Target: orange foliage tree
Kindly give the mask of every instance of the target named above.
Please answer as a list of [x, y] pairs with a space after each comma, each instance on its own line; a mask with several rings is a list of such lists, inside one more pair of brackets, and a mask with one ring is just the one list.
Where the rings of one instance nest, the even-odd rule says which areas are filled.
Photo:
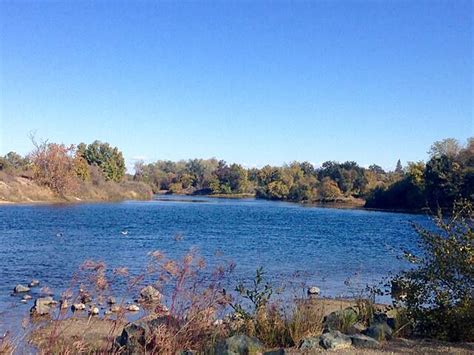
[[68, 146], [61, 144], [43, 142], [39, 144], [34, 140], [33, 141], [35, 148], [30, 155], [31, 162], [33, 163], [34, 179], [39, 183], [50, 188], [56, 193], [63, 196], [63, 195], [74, 192], [78, 187], [79, 184], [74, 164], [74, 157], [75, 147], [72, 145]]

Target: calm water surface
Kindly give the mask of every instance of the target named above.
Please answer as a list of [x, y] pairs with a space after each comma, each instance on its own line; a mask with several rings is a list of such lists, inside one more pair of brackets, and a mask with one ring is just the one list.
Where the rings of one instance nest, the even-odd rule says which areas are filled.
[[[417, 236], [410, 225], [411, 222], [426, 224], [427, 216], [358, 210], [308, 207], [295, 204], [249, 199], [244, 200], [177, 197], [157, 197], [154, 201], [65, 205], [32, 205], [0, 206], [0, 312], [8, 309], [19, 300], [9, 295], [16, 283], [27, 283], [34, 277], [57, 292], [68, 285], [70, 278], [86, 258], [105, 261], [109, 267], [126, 266], [136, 273], [143, 271], [149, 251], [160, 249], [170, 256], [180, 256], [192, 247], [197, 247], [202, 255], [212, 264], [216, 253], [236, 263], [236, 278], [252, 277], [257, 266], [263, 266], [272, 280], [282, 283], [299, 281], [319, 285], [325, 295], [349, 294], [354, 288], [354, 283], [361, 287], [368, 282], [374, 282], [406, 265], [398, 257], [401, 249], [412, 249], [416, 247]], [[352, 281], [350, 288], [344, 283], [349, 277]], [[181, 241], [174, 240], [177, 233], [183, 237]], [[26, 310], [32, 305], [20, 305]], [[128, 235], [121, 234], [127, 229]]]

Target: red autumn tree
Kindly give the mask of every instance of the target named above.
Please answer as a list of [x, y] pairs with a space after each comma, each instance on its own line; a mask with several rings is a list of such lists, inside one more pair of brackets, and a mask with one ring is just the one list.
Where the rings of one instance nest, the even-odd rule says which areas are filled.
[[33, 162], [34, 178], [37, 182], [50, 188], [56, 193], [62, 196], [75, 191], [78, 187], [78, 179], [74, 164], [74, 155], [75, 149], [73, 145], [69, 146], [62, 144], [43, 142], [39, 144], [34, 140], [33, 141], [35, 148], [30, 155], [31, 162]]

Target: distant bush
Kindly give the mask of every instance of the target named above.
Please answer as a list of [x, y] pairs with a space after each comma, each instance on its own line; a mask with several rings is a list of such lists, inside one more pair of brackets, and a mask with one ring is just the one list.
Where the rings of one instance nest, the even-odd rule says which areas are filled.
[[263, 268], [257, 268], [255, 277], [250, 286], [248, 286], [243, 283], [238, 284], [235, 290], [243, 302], [231, 303], [231, 307], [234, 309], [236, 316], [242, 320], [236, 332], [242, 332], [251, 336], [255, 336], [267, 345], [271, 347], [293, 345], [290, 330], [284, 312], [279, 308], [277, 303], [269, 303], [274, 291], [269, 283], [265, 281]]
[[24, 172], [30, 168], [30, 162], [28, 157], [23, 157], [15, 152], [11, 151], [4, 156], [0, 156], [0, 171], [4, 171], [8, 173], [16, 175]]
[[417, 231], [421, 238], [420, 243], [421, 254], [417, 255], [407, 252], [405, 256], [415, 267], [396, 276], [392, 281], [392, 292], [396, 294], [399, 301], [407, 310], [407, 315], [413, 322], [415, 332], [419, 335], [454, 341], [474, 341], [474, 230], [474, 214], [472, 205], [469, 201], [465, 200], [455, 204], [452, 216], [448, 219], [444, 219], [440, 214], [435, 220], [437, 228], [435, 231], [416, 226]]

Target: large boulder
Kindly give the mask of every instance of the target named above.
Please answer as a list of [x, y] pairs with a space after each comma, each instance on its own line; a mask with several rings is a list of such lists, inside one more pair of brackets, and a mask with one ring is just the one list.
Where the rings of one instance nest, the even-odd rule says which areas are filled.
[[381, 347], [381, 346], [380, 342], [379, 342], [373, 338], [370, 337], [362, 334], [355, 334], [350, 336], [352, 343], [353, 346], [357, 347], [373, 349], [377, 349]]
[[327, 315], [324, 319], [324, 327], [325, 331], [338, 330], [342, 330], [342, 326], [349, 327], [357, 322], [358, 316], [356, 311], [353, 308], [349, 307], [344, 309], [333, 312]]
[[14, 289], [14, 293], [22, 293], [29, 292], [30, 290], [30, 288], [26, 286], [19, 284], [17, 285], [16, 285]]
[[141, 299], [144, 302], [157, 302], [161, 301], [162, 297], [162, 294], [154, 287], [150, 285], [147, 286], [141, 289], [140, 293]]
[[332, 331], [325, 333], [320, 336], [320, 345], [325, 349], [332, 349], [334, 350], [350, 348], [352, 344], [351, 338], [344, 334], [339, 331]]
[[347, 329], [346, 334], [350, 335], [359, 334], [363, 333], [366, 329], [367, 327], [363, 324], [361, 322], [357, 322], [353, 324]]
[[239, 334], [228, 338], [221, 342], [217, 344], [215, 351], [216, 354], [229, 355], [235, 355], [239, 354], [252, 355], [262, 354], [264, 349], [263, 344], [256, 338], [241, 334]]
[[[160, 326], [172, 327], [174, 329], [179, 329], [179, 322], [174, 317], [158, 317], [156, 318], [146, 318], [133, 322], [127, 324], [124, 328], [120, 336], [116, 340], [117, 345], [119, 348], [121, 353], [128, 354], [141, 354], [146, 353], [147, 342], [151, 339], [156, 329]], [[159, 352], [159, 349], [153, 349], [155, 350]]]
[[302, 338], [297, 348], [303, 351], [309, 351], [320, 348], [320, 337], [318, 336], [312, 336], [308, 337]]
[[39, 298], [35, 300], [35, 304], [34, 305], [30, 310], [30, 314], [33, 316], [42, 316], [49, 315], [51, 308], [52, 305], [55, 305], [56, 302], [52, 299], [54, 298], [48, 296], [48, 297]]
[[378, 323], [375, 323], [365, 330], [364, 334], [378, 341], [390, 340], [392, 336], [392, 328], [390, 328], [386, 322], [382, 322]]

